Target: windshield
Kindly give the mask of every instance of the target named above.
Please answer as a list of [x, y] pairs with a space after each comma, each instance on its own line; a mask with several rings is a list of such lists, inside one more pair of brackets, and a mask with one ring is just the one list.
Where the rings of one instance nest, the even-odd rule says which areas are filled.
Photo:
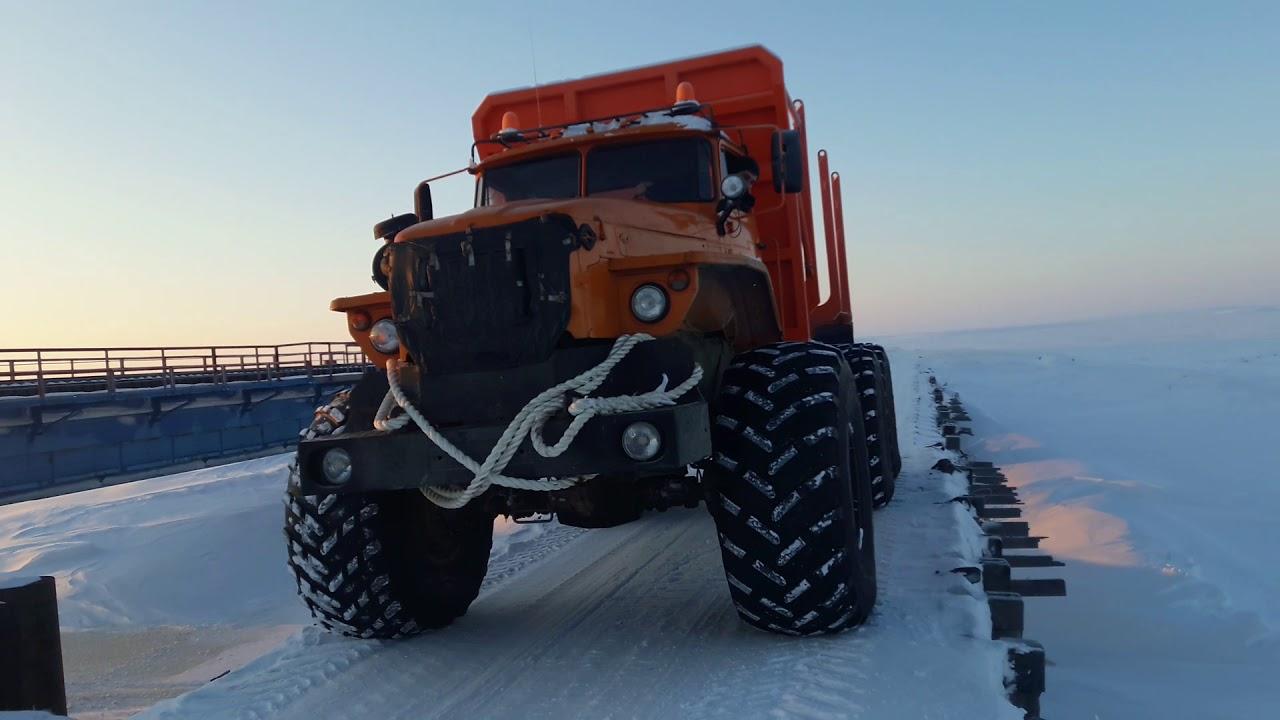
[[492, 168], [484, 172], [478, 205], [493, 206], [520, 200], [533, 199], [563, 199], [577, 197], [579, 188], [579, 154], [571, 154], [533, 160], [527, 162]]
[[604, 146], [589, 152], [587, 164], [587, 194], [666, 202], [697, 202], [714, 200], [710, 144], [704, 138], [681, 138], [625, 145]]

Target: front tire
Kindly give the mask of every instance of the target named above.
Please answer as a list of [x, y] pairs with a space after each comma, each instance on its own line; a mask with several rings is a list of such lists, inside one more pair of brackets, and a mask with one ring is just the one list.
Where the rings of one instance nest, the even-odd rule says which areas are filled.
[[712, 428], [714, 455], [705, 472], [709, 507], [717, 526], [729, 592], [740, 616], [751, 625], [769, 631], [793, 635], [831, 634], [863, 623], [872, 608], [876, 593], [871, 498], [860, 411], [853, 395], [854, 381], [837, 349], [814, 341], [769, 345], [738, 356], [726, 370]]
[[[381, 493], [301, 496], [290, 494], [286, 499], [285, 531], [289, 565], [304, 603], [323, 627], [360, 638], [399, 638], [447, 625], [465, 612], [477, 595], [486, 572], [491, 547], [493, 518], [477, 501], [455, 511], [437, 507], [418, 491], [408, 490]], [[320, 408], [307, 434], [313, 437], [345, 431], [349, 413], [349, 394], [341, 392], [330, 404]], [[291, 472], [290, 484], [296, 483], [296, 466]]]

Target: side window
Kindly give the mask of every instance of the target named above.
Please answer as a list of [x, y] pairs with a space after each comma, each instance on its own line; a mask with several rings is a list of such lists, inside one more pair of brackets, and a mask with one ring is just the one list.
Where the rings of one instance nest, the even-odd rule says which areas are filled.
[[759, 176], [759, 166], [752, 158], [726, 150], [722, 150], [722, 177], [730, 174], [734, 174], [745, 171], [749, 171]]

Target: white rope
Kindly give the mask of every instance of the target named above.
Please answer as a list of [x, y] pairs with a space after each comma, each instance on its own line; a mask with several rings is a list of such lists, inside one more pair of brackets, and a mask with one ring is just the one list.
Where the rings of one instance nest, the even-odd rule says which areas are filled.
[[[386, 365], [389, 389], [374, 418], [374, 429], [389, 431], [400, 429], [412, 421], [438, 447], [473, 474], [473, 478], [466, 487], [421, 487], [423, 494], [434, 503], [444, 508], [460, 508], [494, 484], [512, 488], [542, 491], [565, 489], [585, 479], [581, 477], [525, 479], [501, 474], [527, 436], [540, 456], [551, 458], [564, 454], [585, 424], [593, 417], [674, 405], [677, 399], [696, 386], [703, 376], [703, 369], [695, 363], [689, 378], [670, 390], [665, 373], [658, 387], [648, 393], [597, 398], [588, 396], [602, 384], [612, 370], [637, 344], [655, 339], [646, 333], [619, 337], [604, 360], [598, 365], [535, 396], [510, 422], [483, 462], [478, 463], [440, 433], [420, 412], [405, 395], [398, 382], [399, 361], [390, 358]], [[567, 395], [572, 392], [582, 396], [567, 405], [573, 418], [560, 439], [550, 446], [543, 440], [542, 431], [547, 421], [566, 406]], [[390, 417], [396, 407], [406, 414]]]

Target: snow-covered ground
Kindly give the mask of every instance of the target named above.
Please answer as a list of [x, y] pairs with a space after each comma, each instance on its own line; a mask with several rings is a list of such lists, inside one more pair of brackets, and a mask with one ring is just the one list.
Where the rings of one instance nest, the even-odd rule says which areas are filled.
[[974, 420], [976, 456], [1001, 464], [1028, 504], [1026, 515], [1034, 534], [1051, 536], [1042, 547], [1069, 564], [1051, 574], [1068, 578], [1068, 598], [1029, 601], [1027, 635], [1045, 642], [1050, 663], [1044, 714], [1050, 717], [1103, 718], [1233, 718], [1274, 716], [1280, 709], [1280, 560], [1280, 308], [1248, 308], [1148, 316], [1081, 323], [893, 338], [901, 356], [914, 353], [961, 397]]
[[949, 569], [974, 562], [978, 551], [975, 526], [963, 507], [942, 501], [962, 491], [960, 479], [931, 472], [937, 433], [909, 356], [894, 365], [905, 466], [894, 505], [876, 515], [881, 603], [866, 627], [837, 637], [799, 640], [762, 634], [739, 623], [728, 600], [711, 523], [703, 511], [673, 511], [610, 530], [583, 531], [555, 525], [500, 525], [486, 588], [470, 612], [451, 628], [397, 643], [354, 641], [310, 628], [284, 568], [280, 496], [288, 458], [273, 458], [0, 508], [0, 571], [58, 576], [72, 709], [79, 717], [123, 715], [169, 696], [145, 714], [158, 718], [321, 717], [713, 717], [1018, 718], [1002, 693], [1003, 646], [990, 640], [985, 604], [974, 588]]
[[0, 508], [0, 572], [58, 576], [71, 706], [79, 717], [118, 717], [151, 705], [148, 717], [455, 717], [509, 714], [537, 717], [724, 717], [1014, 718], [1000, 691], [1001, 647], [989, 640], [983, 602], [949, 568], [971, 561], [977, 551], [966, 511], [940, 501], [961, 491], [957, 480], [931, 473], [936, 435], [917, 369], [929, 368], [963, 398], [974, 422], [973, 454], [1003, 466], [1024, 497], [1034, 534], [1050, 535], [1043, 548], [1067, 562], [1068, 597], [1029, 601], [1027, 635], [1045, 642], [1050, 661], [1046, 716], [1093, 718], [1228, 718], [1269, 716], [1280, 704], [1280, 608], [1271, 600], [1280, 593], [1280, 521], [1280, 308], [1259, 308], [893, 338], [900, 424], [906, 464], [895, 504], [876, 515], [882, 600], [868, 627], [838, 637], [800, 641], [763, 635], [738, 623], [728, 603], [709, 521], [702, 511], [656, 514], [628, 526], [600, 531], [500, 523], [487, 586], [469, 614], [451, 628], [399, 643], [360, 642], [328, 635], [311, 628], [284, 568], [279, 495], [288, 458], [278, 457]]
[[0, 507], [0, 573], [45, 574], [57, 579], [69, 702], [78, 717], [125, 717], [155, 702], [193, 688], [274, 648], [310, 621], [304, 609], [280, 600], [292, 592], [280, 544], [279, 488], [284, 481], [287, 458], [277, 457]]

